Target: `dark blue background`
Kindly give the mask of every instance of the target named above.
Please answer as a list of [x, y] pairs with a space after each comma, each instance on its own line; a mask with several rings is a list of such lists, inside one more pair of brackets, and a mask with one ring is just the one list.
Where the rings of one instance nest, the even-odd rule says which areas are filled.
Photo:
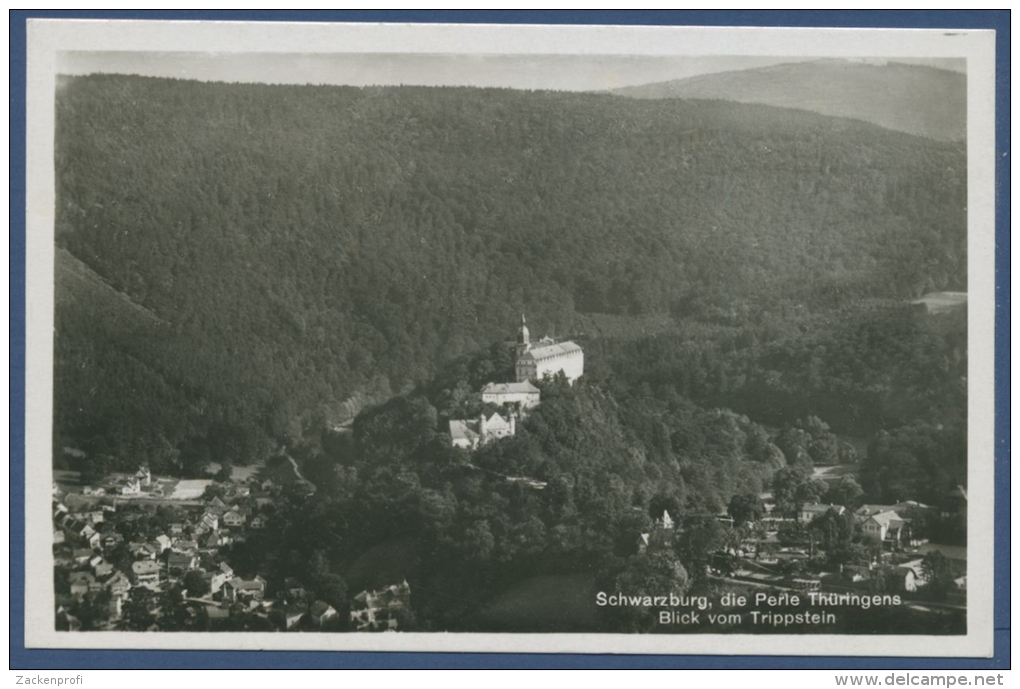
[[[1010, 14], [1008, 10], [899, 11], [825, 10], [791, 11], [761, 10], [719, 11], [330, 11], [10, 11], [10, 396], [11, 414], [10, 455], [10, 665], [11, 669], [200, 668], [450, 668], [606, 668], [629, 667], [665, 668], [940, 669], [1010, 668], [1009, 494], [1009, 390], [1010, 294], [1009, 176]], [[997, 95], [996, 126], [996, 240], [995, 419], [995, 657], [991, 659], [957, 659], [721, 656], [654, 656], [428, 653], [171, 651], [28, 650], [24, 649], [24, 556], [25, 230], [25, 137], [26, 19], [30, 17], [221, 20], [559, 24], [587, 24], [931, 28], [996, 30]], [[895, 639], [889, 641], [889, 652], [896, 653]]]

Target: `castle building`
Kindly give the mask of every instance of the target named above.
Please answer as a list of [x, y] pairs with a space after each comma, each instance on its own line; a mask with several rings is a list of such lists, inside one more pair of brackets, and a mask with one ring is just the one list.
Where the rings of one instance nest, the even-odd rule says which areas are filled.
[[482, 388], [481, 393], [483, 403], [501, 406], [505, 404], [516, 405], [523, 412], [538, 406], [540, 402], [540, 390], [529, 381], [524, 382], [502, 383], [488, 383]]
[[530, 334], [523, 314], [515, 348], [515, 372], [516, 382], [520, 383], [543, 378], [546, 374], [553, 375], [562, 372], [572, 384], [583, 374], [584, 360], [582, 347], [573, 342], [556, 342], [550, 338], [546, 337], [533, 344], [530, 340]]

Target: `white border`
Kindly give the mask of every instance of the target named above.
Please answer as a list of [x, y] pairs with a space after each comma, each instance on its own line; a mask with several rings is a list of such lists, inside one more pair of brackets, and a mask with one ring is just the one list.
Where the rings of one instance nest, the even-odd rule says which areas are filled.
[[[174, 22], [83, 20], [28, 20], [26, 265], [26, 561], [25, 642], [28, 648], [439, 651], [791, 655], [952, 656], [991, 657], [993, 653], [994, 293], [994, 32], [884, 29], [797, 29], [562, 26]], [[50, 515], [54, 293], [54, 184], [53, 151], [56, 52], [73, 50], [250, 53], [432, 53], [443, 54], [706, 55], [854, 57], [956, 57], [968, 60], [968, 122], [969, 484], [968, 632], [966, 636], [742, 635], [463, 634], [439, 633], [355, 634], [209, 633], [58, 632], [54, 630]]]

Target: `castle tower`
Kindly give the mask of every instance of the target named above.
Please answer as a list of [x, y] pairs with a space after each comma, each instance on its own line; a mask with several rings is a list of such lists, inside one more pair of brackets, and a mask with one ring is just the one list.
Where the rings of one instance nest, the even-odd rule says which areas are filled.
[[527, 327], [524, 314], [522, 312], [521, 321], [521, 325], [518, 331], [517, 338], [517, 342], [515, 348], [516, 357], [519, 357], [530, 349], [530, 333]]

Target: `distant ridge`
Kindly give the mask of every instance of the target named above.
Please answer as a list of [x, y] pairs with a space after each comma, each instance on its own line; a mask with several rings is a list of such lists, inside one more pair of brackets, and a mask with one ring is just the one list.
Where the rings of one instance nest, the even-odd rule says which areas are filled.
[[876, 64], [826, 59], [811, 62], [782, 64], [767, 67], [710, 74], [683, 79], [622, 88], [612, 91], [617, 95], [646, 99], [666, 99], [670, 98], [724, 100], [806, 110], [826, 115], [858, 119], [894, 130], [944, 141], [961, 141], [966, 139], [966, 75], [933, 67], [892, 62]]

